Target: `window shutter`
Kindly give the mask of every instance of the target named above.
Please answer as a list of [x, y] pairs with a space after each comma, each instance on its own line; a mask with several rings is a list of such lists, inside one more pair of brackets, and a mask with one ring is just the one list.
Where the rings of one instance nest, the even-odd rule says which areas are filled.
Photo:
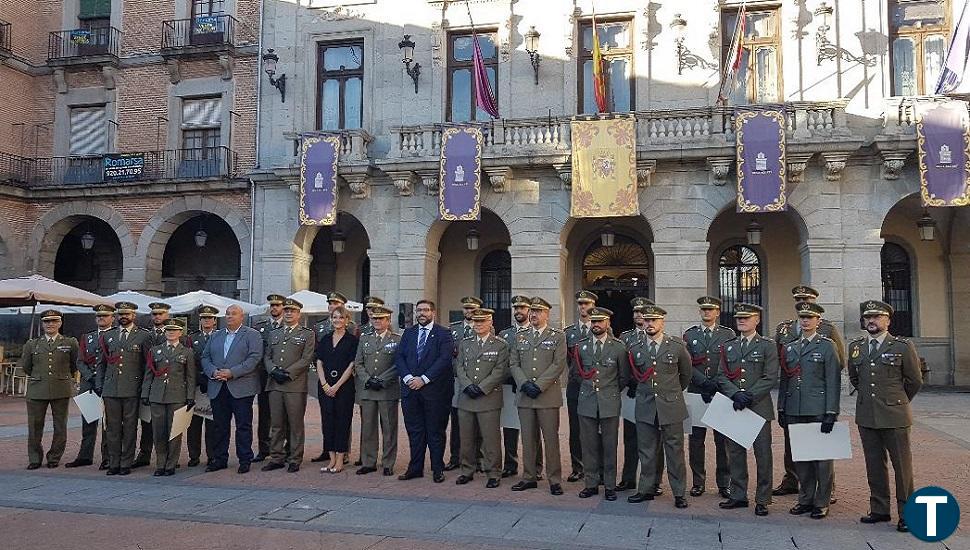
[[90, 19], [109, 18], [111, 14], [111, 0], [80, 0], [78, 19]]
[[91, 155], [104, 153], [106, 148], [106, 115], [104, 106], [94, 107], [71, 108], [71, 126], [70, 155]]
[[183, 99], [182, 125], [182, 129], [205, 128], [221, 127], [221, 114], [222, 108], [221, 101], [221, 97], [213, 98], [189, 99]]

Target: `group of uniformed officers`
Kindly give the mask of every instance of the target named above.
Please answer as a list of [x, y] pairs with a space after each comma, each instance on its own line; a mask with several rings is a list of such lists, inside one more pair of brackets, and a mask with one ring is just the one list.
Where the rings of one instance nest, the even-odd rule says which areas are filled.
[[[456, 484], [468, 484], [477, 472], [485, 473], [487, 489], [500, 486], [500, 479], [518, 475], [518, 439], [522, 437], [522, 479], [511, 487], [514, 492], [536, 488], [544, 467], [552, 495], [563, 494], [558, 424], [564, 395], [568, 410], [570, 482], [583, 482], [580, 499], [603, 493], [605, 500], [616, 500], [618, 491], [634, 490], [627, 502], [650, 501], [663, 494], [660, 477], [665, 469], [676, 508], [684, 508], [708, 489], [705, 459], [707, 429], [696, 424], [689, 435], [685, 462], [683, 423], [688, 416], [684, 390], [710, 403], [718, 392], [731, 400], [735, 410], [751, 409], [767, 421], [751, 447], [756, 461], [754, 514], [765, 516], [773, 496], [798, 494], [790, 513], [824, 519], [835, 501], [833, 460], [792, 462], [788, 426], [818, 422], [822, 433], [831, 433], [840, 413], [841, 371], [847, 365], [857, 399], [855, 417], [863, 447], [870, 490], [870, 513], [859, 520], [866, 524], [891, 521], [887, 455], [894, 467], [899, 532], [908, 530], [901, 511], [913, 489], [910, 403], [923, 383], [914, 343], [889, 334], [892, 306], [874, 299], [859, 304], [865, 334], [848, 344], [847, 357], [838, 329], [824, 318], [816, 290], [802, 284], [793, 289], [797, 319], [780, 323], [773, 340], [758, 333], [762, 307], [738, 302], [733, 313], [739, 333], [718, 323], [722, 301], [708, 295], [698, 299], [700, 321], [679, 337], [665, 331], [666, 310], [645, 297], [632, 299], [634, 328], [614, 337], [610, 310], [596, 306], [597, 295], [584, 289], [576, 294], [578, 321], [563, 330], [548, 326], [550, 305], [540, 297], [513, 296], [513, 325], [495, 336], [492, 311], [477, 297], [462, 298], [464, 319], [450, 325], [455, 342], [451, 456], [445, 470], [461, 469]], [[194, 406], [196, 386], [205, 391], [207, 378], [200, 369], [200, 357], [214, 331], [217, 308], [199, 307], [201, 330], [184, 338], [184, 322], [170, 318], [167, 304], [152, 303], [152, 329], [135, 327], [135, 303], [95, 306], [97, 329], [77, 340], [60, 334], [61, 314], [51, 309], [42, 314], [43, 335], [26, 343], [20, 363], [28, 377], [28, 469], [39, 468], [44, 458], [41, 442], [47, 406], [51, 406], [55, 429], [45, 466], [57, 467], [65, 448], [68, 399], [75, 395], [75, 372], [80, 374], [79, 392], [94, 391], [104, 398], [105, 418], [101, 468], [116, 476], [148, 464], [154, 442], [157, 476], [175, 474], [182, 438], [168, 438], [175, 409]], [[313, 349], [336, 328], [329, 317], [311, 329], [300, 326], [300, 302], [271, 294], [269, 316], [254, 324], [264, 341], [259, 401], [259, 451], [253, 462], [269, 459], [262, 469], [298, 471], [302, 458], [309, 373], [323, 366]], [[358, 328], [351, 321], [344, 330], [360, 337], [351, 373], [361, 418], [359, 475], [377, 471], [378, 457], [384, 476], [392, 475], [397, 451], [400, 380], [393, 361], [401, 336], [390, 328], [391, 310], [377, 297], [365, 298], [368, 323]], [[747, 449], [714, 431], [715, 479], [722, 509], [749, 508]], [[771, 420], [777, 419], [785, 434], [785, 478], [772, 489]], [[187, 433], [190, 468], [199, 464], [203, 427], [211, 466], [211, 422], [197, 415]], [[92, 465], [98, 421], [84, 423], [78, 457], [68, 467]], [[521, 429], [503, 428], [504, 385], [512, 386]], [[623, 466], [617, 468], [622, 394], [635, 400], [635, 422], [623, 421]], [[141, 421], [140, 452], [135, 456], [140, 404], [149, 407], [151, 422]], [[330, 309], [346, 312], [344, 295], [330, 293]], [[319, 372], [322, 416], [328, 386]], [[778, 401], [773, 403], [770, 391], [778, 387]]]

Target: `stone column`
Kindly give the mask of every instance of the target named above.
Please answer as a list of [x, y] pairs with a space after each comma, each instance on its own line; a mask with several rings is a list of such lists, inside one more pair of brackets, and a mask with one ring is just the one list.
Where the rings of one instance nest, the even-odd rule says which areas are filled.
[[[565, 317], [563, 296], [569, 289], [563, 289], [563, 276], [567, 268], [566, 262], [567, 252], [557, 243], [528, 244], [517, 239], [522, 234], [512, 234], [512, 245], [508, 248], [512, 262], [512, 293], [541, 297], [552, 305], [550, 320], [550, 326], [561, 327]], [[535, 236], [530, 233], [526, 236]]]
[[[956, 305], [970, 303], [970, 253], [960, 253], [950, 252], [950, 288], [951, 292], [950, 307], [954, 310], [951, 316], [952, 321], [952, 360], [953, 366], [952, 377], [936, 378], [940, 383], [958, 385], [970, 385], [970, 317], [958, 313], [961, 309]], [[951, 251], [959, 246], [951, 242]]]
[[[425, 248], [399, 248], [396, 253], [398, 266], [398, 298], [400, 302], [413, 303], [423, 298], [433, 298], [437, 291], [437, 284], [438, 262], [441, 254], [437, 252], [430, 252]], [[439, 322], [446, 322], [448, 319], [439, 319]], [[372, 265], [372, 273], [376, 272]]]
[[858, 321], [859, 317], [859, 303], [869, 299], [883, 300], [881, 266], [881, 250], [883, 243], [881, 238], [878, 241], [854, 243], [846, 243], [844, 247], [842, 272], [844, 280], [843, 285], [843, 318], [845, 322], [844, 334], [848, 342], [860, 334]]
[[683, 241], [679, 242], [654, 242], [651, 246], [653, 257], [654, 301], [668, 312], [666, 327], [667, 333], [680, 336], [689, 327], [698, 322], [697, 298], [708, 293], [708, 251], [710, 244], [706, 241]]
[[[398, 254], [393, 251], [376, 251], [370, 248], [367, 252], [370, 262], [370, 294], [382, 298], [390, 308], [396, 311], [400, 302], [399, 275], [399, 263]], [[396, 326], [397, 318], [391, 318], [392, 326]]]
[[809, 284], [820, 292], [819, 302], [826, 310], [824, 317], [836, 324], [838, 328], [844, 332], [846, 320], [852, 318], [846, 316], [846, 312], [843, 307], [844, 301], [844, 273], [843, 269], [844, 253], [844, 246], [841, 242], [830, 239], [809, 239], [806, 243], [801, 246], [803, 281]]

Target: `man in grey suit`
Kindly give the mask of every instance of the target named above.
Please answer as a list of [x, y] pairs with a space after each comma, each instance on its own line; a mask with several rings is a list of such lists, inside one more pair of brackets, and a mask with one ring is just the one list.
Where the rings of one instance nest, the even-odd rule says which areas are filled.
[[208, 392], [212, 405], [215, 425], [214, 456], [206, 471], [215, 471], [227, 468], [228, 462], [229, 432], [232, 419], [236, 422], [235, 440], [237, 457], [239, 461], [238, 474], [248, 473], [254, 454], [252, 448], [252, 408], [254, 396], [261, 390], [257, 368], [263, 356], [263, 341], [258, 330], [243, 326], [244, 313], [240, 307], [233, 305], [226, 309], [226, 328], [214, 333], [202, 354], [203, 370], [209, 379]]

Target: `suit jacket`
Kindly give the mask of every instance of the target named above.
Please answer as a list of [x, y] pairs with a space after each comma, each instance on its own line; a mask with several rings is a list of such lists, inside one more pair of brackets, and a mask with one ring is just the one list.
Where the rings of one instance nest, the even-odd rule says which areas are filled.
[[824, 336], [818, 335], [803, 348], [800, 340], [787, 344], [780, 359], [781, 366], [778, 405], [779, 414], [794, 416], [821, 416], [827, 414], [838, 415], [840, 410], [841, 378], [841, 370], [834, 342]]
[[432, 323], [420, 362], [417, 357], [418, 325], [414, 325], [405, 330], [398, 347], [394, 362], [398, 375], [402, 378], [401, 385], [402, 398], [407, 398], [413, 391], [402, 381], [408, 375], [415, 377], [426, 376], [430, 382], [419, 391], [427, 398], [451, 400], [454, 389], [454, 374], [452, 366], [454, 349], [451, 331], [440, 325]]
[[516, 343], [510, 350], [510, 369], [518, 388], [527, 381], [534, 381], [542, 391], [536, 399], [532, 399], [522, 391], [517, 392], [516, 405], [523, 408], [561, 408], [563, 399], [560, 379], [567, 365], [567, 347], [564, 333], [560, 330], [548, 326], [535, 338], [532, 329], [516, 333]]
[[150, 403], [169, 404], [184, 404], [187, 400], [195, 398], [197, 369], [194, 351], [182, 344], [169, 352], [167, 343], [151, 347], [149, 368], [146, 370], [141, 392], [142, 399], [149, 399]]
[[264, 342], [268, 341], [264, 349], [263, 364], [267, 374], [279, 367], [290, 375], [291, 380], [281, 384], [271, 377], [268, 377], [265, 389], [269, 391], [278, 391], [290, 393], [308, 393], [308, 371], [315, 358], [315, 338], [312, 330], [298, 325], [290, 333], [286, 334], [287, 328], [282, 328], [270, 331]]
[[73, 375], [77, 368], [79, 344], [75, 338], [57, 334], [53, 342], [48, 343], [46, 335], [30, 340], [24, 345], [20, 359], [19, 365], [27, 376], [27, 386], [26, 399], [49, 400], [74, 397], [74, 382]]
[[700, 325], [694, 325], [685, 332], [683, 339], [691, 358], [692, 372], [688, 391], [692, 393], [701, 393], [701, 385], [707, 380], [716, 378], [720, 369], [719, 351], [722, 344], [736, 336], [735, 332], [730, 328], [720, 325], [715, 325], [709, 341], [705, 341], [704, 332], [704, 327]]
[[[208, 378], [208, 395], [213, 400], [226, 384], [230, 393], [234, 398], [250, 397], [260, 392], [260, 381], [257, 368], [263, 356], [263, 340], [258, 330], [242, 325], [236, 334], [228, 353], [224, 355], [224, 346], [228, 332], [226, 328], [221, 329], [213, 334], [202, 353], [203, 370]], [[221, 369], [229, 369], [234, 377], [227, 382], [214, 379], [215, 372]]]
[[462, 340], [459, 347], [459, 353], [455, 366], [458, 386], [461, 390], [473, 384], [477, 385], [486, 394], [474, 399], [463, 393], [459, 393], [457, 407], [462, 410], [478, 412], [502, 409], [503, 403], [503, 391], [502, 386], [508, 375], [509, 347], [504, 339], [489, 334], [483, 346], [479, 346], [477, 334]]
[[[598, 361], [594, 357], [595, 336], [591, 337], [578, 342], [574, 350], [573, 365], [572, 369], [581, 377], [577, 407], [577, 415], [594, 418], [610, 418], [619, 416], [621, 409], [621, 395], [629, 380], [630, 374], [629, 352], [622, 340], [607, 335]], [[594, 377], [585, 379], [580, 372], [580, 367]]]
[[[397, 350], [401, 340], [401, 335], [388, 330], [382, 342], [372, 330], [370, 334], [363, 334], [360, 338], [354, 363], [354, 377], [356, 388], [355, 396], [357, 400], [386, 401], [399, 400], [401, 395], [401, 385], [398, 379], [398, 374], [394, 364]], [[383, 389], [365, 389], [364, 385], [373, 375], [385, 382]]]
[[767, 420], [774, 420], [775, 412], [770, 393], [777, 382], [779, 366], [776, 343], [770, 339], [755, 333], [747, 345], [743, 356], [740, 349], [741, 336], [731, 340], [722, 345], [721, 358], [721, 371], [718, 375], [718, 384], [720, 391], [730, 398], [740, 391], [747, 391], [753, 398], [753, 403], [749, 408]]
[[101, 335], [101, 340], [104, 352], [100, 357], [95, 387], [101, 389], [103, 397], [120, 398], [139, 398], [146, 368], [148, 355], [152, 346], [151, 332], [131, 324], [129, 336], [125, 342], [121, 342], [121, 327], [117, 326]]
[[651, 360], [649, 350], [649, 340], [643, 341], [638, 340], [630, 348], [630, 355], [636, 370], [633, 376], [650, 374], [645, 381], [637, 380], [635, 403], [635, 418], [652, 425], [656, 419], [662, 425], [679, 424], [689, 416], [682, 390], [686, 389], [691, 379], [691, 358], [683, 341], [678, 338], [665, 334], [657, 349], [656, 360]]
[[857, 400], [855, 417], [857, 425], [868, 428], [899, 428], [912, 426], [911, 401], [919, 391], [923, 383], [919, 360], [914, 343], [888, 334], [874, 356], [869, 356], [867, 336], [850, 342], [848, 367], [850, 380], [857, 393]]

